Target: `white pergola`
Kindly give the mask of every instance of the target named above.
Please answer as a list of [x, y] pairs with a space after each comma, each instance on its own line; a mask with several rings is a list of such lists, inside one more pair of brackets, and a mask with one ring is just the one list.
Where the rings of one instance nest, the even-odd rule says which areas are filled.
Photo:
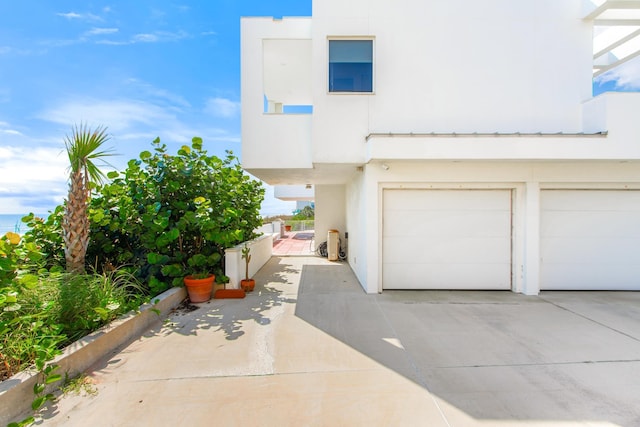
[[586, 0], [587, 6], [587, 13], [584, 19], [593, 21], [594, 29], [593, 51], [594, 55], [593, 75], [596, 77], [640, 55], [640, 0]]

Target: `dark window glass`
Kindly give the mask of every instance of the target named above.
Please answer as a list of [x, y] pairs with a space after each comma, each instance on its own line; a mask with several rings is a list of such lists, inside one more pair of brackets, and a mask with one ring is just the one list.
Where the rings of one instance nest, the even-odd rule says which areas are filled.
[[371, 40], [329, 40], [329, 92], [372, 92], [373, 72], [372, 55], [373, 57], [373, 48]]

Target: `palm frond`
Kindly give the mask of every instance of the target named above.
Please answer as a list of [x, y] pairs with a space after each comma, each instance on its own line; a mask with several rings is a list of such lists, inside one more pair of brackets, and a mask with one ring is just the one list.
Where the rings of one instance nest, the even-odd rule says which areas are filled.
[[101, 150], [103, 146], [111, 137], [106, 133], [107, 128], [100, 126], [92, 131], [88, 128], [86, 124], [81, 124], [73, 128], [71, 136], [65, 136], [65, 145], [69, 159], [71, 172], [76, 172], [81, 171], [87, 180], [94, 183], [100, 183], [105, 179], [105, 174], [100, 170], [98, 166], [111, 166], [104, 158], [116, 155], [112, 149]]

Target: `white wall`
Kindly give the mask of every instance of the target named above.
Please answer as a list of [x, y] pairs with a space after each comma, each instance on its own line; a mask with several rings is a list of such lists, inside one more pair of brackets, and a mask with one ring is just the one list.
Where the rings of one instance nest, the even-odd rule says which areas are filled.
[[609, 132], [608, 139], [608, 145], [616, 146], [629, 151], [635, 149], [639, 146], [638, 141], [640, 138], [640, 120], [636, 119], [640, 109], [640, 93], [634, 92], [609, 92], [600, 95], [584, 103], [584, 123], [585, 131], [598, 131], [605, 130]]
[[361, 284], [365, 284], [367, 280], [367, 254], [366, 249], [368, 243], [376, 244], [367, 238], [366, 228], [367, 214], [365, 199], [365, 174], [364, 169], [356, 172], [352, 179], [346, 186], [346, 229], [349, 233], [348, 244], [348, 261], [351, 267]]
[[[582, 0], [541, 0], [531, 1], [489, 0], [481, 2], [464, 0], [418, 2], [408, 0], [388, 1], [345, 1], [327, 0], [313, 4], [313, 68], [314, 76], [313, 161], [357, 161], [361, 159], [365, 136], [371, 132], [579, 132], [582, 126], [581, 103], [591, 96], [591, 26], [580, 19]], [[327, 94], [327, 38], [335, 36], [370, 37], [374, 39], [374, 94]]]
[[346, 222], [345, 185], [315, 185], [315, 241], [316, 247], [327, 240], [327, 234], [330, 229], [338, 229], [343, 245], [345, 241]]
[[241, 96], [242, 118], [242, 163], [244, 168], [311, 168], [311, 115], [289, 115], [264, 113], [264, 69], [263, 40], [302, 40], [309, 39], [311, 35], [311, 18], [289, 18], [281, 20], [275, 20], [271, 18], [242, 18], [241, 23]]
[[[241, 280], [245, 278], [245, 272], [246, 266], [245, 261], [242, 257], [241, 251], [244, 246], [244, 243], [225, 250], [225, 275], [229, 277], [230, 281], [226, 286], [227, 289], [239, 289]], [[250, 249], [251, 260], [249, 266], [249, 279], [272, 257], [273, 243], [273, 235], [262, 235], [253, 241], [246, 242]]]
[[314, 192], [312, 187], [307, 189], [305, 185], [287, 185], [285, 186], [274, 186], [274, 197], [275, 197], [281, 200], [300, 201], [314, 201]]

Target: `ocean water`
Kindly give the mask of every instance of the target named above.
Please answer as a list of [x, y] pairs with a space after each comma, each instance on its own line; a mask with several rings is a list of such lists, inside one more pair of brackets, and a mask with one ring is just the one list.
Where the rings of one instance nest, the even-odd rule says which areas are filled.
[[[15, 232], [19, 234], [22, 234], [28, 230], [27, 225], [21, 221], [21, 218], [27, 214], [0, 214], [0, 236], [2, 236], [8, 232]], [[36, 214], [36, 216], [44, 217], [48, 217], [48, 214]]]

